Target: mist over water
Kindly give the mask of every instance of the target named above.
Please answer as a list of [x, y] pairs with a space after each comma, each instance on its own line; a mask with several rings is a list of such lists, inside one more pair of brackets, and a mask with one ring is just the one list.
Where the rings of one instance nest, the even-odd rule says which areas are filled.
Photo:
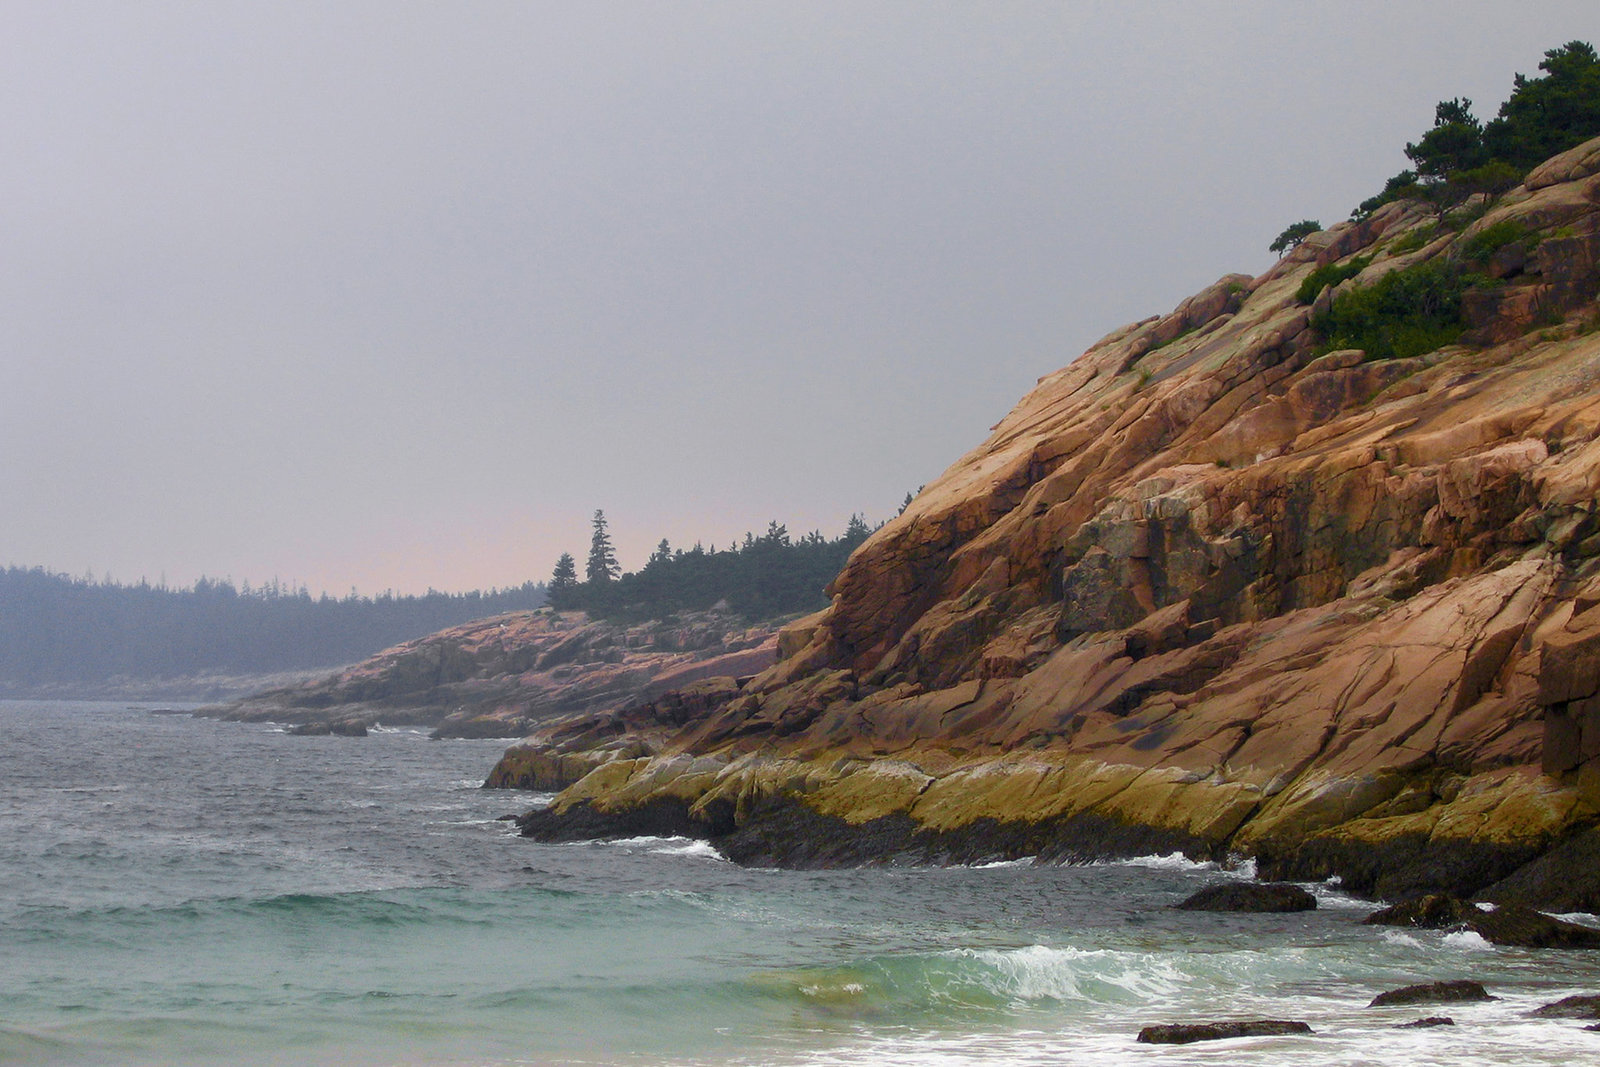
[[[290, 737], [271, 727], [162, 716], [121, 706], [6, 702], [0, 715], [0, 1062], [27, 1064], [1129, 1064], [1571, 1063], [1591, 1057], [1599, 1040], [1579, 1023], [1528, 1019], [1530, 1008], [1572, 993], [1600, 991], [1600, 962], [1588, 954], [1496, 949], [1474, 938], [1360, 926], [1369, 907], [1319, 886], [1320, 910], [1299, 916], [1234, 916], [1170, 911], [1169, 904], [1230, 873], [1161, 856], [1121, 864], [795, 872], [739, 869], [703, 843], [673, 838], [547, 846], [518, 839], [498, 816], [530, 806], [530, 796], [478, 789], [503, 741], [430, 742], [418, 731], [378, 731], [366, 739]], [[1264, 1017], [1306, 1020], [1316, 1035], [1162, 1048], [1134, 1044], [1138, 1029], [1152, 1023]], [[1366, 1009], [1374, 993], [1418, 980], [1480, 979], [1500, 1001], [1420, 1009]], [[1430, 1013], [1453, 1016], [1455, 1028], [1396, 1030], [1393, 1026]]]

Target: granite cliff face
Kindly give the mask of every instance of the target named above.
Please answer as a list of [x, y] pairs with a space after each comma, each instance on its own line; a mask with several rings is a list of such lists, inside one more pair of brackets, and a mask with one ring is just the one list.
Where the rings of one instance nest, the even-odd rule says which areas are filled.
[[774, 663], [777, 640], [773, 630], [714, 613], [697, 613], [633, 626], [590, 620], [580, 613], [516, 612], [458, 626], [391, 648], [362, 663], [320, 679], [275, 689], [229, 704], [201, 710], [201, 714], [227, 719], [350, 728], [376, 724], [434, 726], [436, 736], [518, 737], [547, 720], [569, 716], [585, 717], [693, 684], [706, 676], [753, 676]]
[[[735, 859], [796, 864], [869, 861], [892, 856], [963, 860], [1017, 855], [1084, 856], [1181, 848], [1195, 856], [1253, 855], [1272, 877], [1341, 877], [1357, 891], [1393, 896], [1426, 888], [1600, 907], [1591, 828], [1600, 817], [1600, 319], [1600, 139], [1551, 160], [1464, 230], [1439, 227], [1427, 206], [1401, 201], [1312, 237], [1259, 278], [1229, 274], [1166, 315], [1118, 329], [1031, 391], [995, 430], [858, 550], [830, 588], [833, 606], [782, 633], [777, 663], [743, 687], [642, 706], [589, 731], [572, 725], [532, 737], [509, 752], [494, 781], [565, 789], [525, 830], [546, 838], [665, 829], [713, 838]], [[1458, 343], [1413, 358], [1370, 361], [1359, 351], [1326, 351], [1312, 317], [1387, 274], [1431, 261], [1480, 275], [1460, 303], [1468, 327]], [[1313, 270], [1336, 263], [1358, 272], [1304, 304], [1296, 293]]]

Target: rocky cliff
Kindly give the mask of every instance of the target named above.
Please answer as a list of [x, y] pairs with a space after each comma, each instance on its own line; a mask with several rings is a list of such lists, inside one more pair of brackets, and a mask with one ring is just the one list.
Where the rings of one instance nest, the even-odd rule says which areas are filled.
[[[1312, 236], [1262, 276], [1227, 275], [1166, 314], [1118, 329], [1036, 386], [994, 430], [857, 551], [830, 588], [832, 607], [785, 630], [777, 663], [740, 690], [612, 718], [602, 731], [545, 732], [511, 750], [497, 780], [565, 789], [549, 810], [526, 817], [527, 834], [555, 838], [656, 829], [707, 836], [743, 861], [806, 864], [912, 857], [939, 861], [1027, 855], [1088, 856], [1181, 848], [1195, 856], [1251, 855], [1273, 877], [1342, 877], [1353, 890], [1388, 896], [1432, 888], [1600, 908], [1595, 824], [1600, 814], [1600, 393], [1600, 139], [1548, 162], [1477, 217], [1440, 221], [1431, 207], [1407, 200]], [[1328, 348], [1328, 314], [1342, 299], [1422, 266], [1462, 281], [1457, 342], [1399, 360]]]
[[736, 689], [733, 677], [751, 677], [774, 663], [777, 637], [772, 629], [715, 613], [696, 613], [630, 625], [591, 620], [579, 612], [558, 613], [545, 611], [511, 613], [459, 626], [391, 648], [366, 661], [323, 678], [279, 688], [228, 704], [204, 709], [199, 714], [234, 720], [269, 721], [348, 729], [376, 724], [434, 726], [436, 736], [520, 737], [538, 724], [575, 715], [581, 719], [719, 676]]

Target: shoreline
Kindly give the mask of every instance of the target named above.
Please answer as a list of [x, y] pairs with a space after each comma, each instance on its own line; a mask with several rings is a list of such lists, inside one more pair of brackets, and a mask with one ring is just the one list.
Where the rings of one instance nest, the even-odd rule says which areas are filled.
[[[486, 784], [511, 785], [503, 768], [509, 759], [543, 771], [542, 779], [522, 783], [556, 794], [550, 805], [515, 817], [520, 835], [546, 843], [666, 835], [703, 840], [740, 866], [815, 869], [899, 864], [968, 865], [1011, 861], [1094, 862], [1179, 853], [1191, 861], [1229, 866], [1252, 861], [1261, 880], [1324, 883], [1336, 878], [1343, 892], [1371, 900], [1404, 900], [1435, 892], [1562, 913], [1600, 911], [1600, 830], [1552, 799], [1546, 783], [1514, 774], [1486, 776], [1423, 823], [1414, 817], [1352, 818], [1319, 824], [1274, 818], [1270, 809], [1219, 825], [1191, 818], [1210, 809], [1204, 783], [1162, 792], [1158, 809], [1129, 785], [1095, 803], [1087, 774], [1062, 789], [1060, 776], [1073, 768], [980, 764], [930, 777], [904, 762], [848, 763], [749, 757], [727, 763], [708, 757], [643, 757], [593, 762], [513, 749]], [[1477, 812], [1476, 835], [1439, 833], [1439, 829], [1463, 824]], [[1047, 783], [1048, 808], [1018, 783]], [[1129, 818], [1142, 805], [1146, 812], [1177, 814], [1178, 818]]]

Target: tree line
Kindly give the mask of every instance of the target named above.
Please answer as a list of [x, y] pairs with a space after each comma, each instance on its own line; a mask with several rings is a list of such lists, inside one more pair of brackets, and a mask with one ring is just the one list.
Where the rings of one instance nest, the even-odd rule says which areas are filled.
[[389, 646], [478, 618], [542, 606], [546, 587], [530, 581], [514, 588], [453, 594], [431, 591], [424, 595], [312, 597], [305, 588], [289, 589], [274, 583], [257, 589], [202, 577], [190, 588], [171, 589], [142, 582], [126, 585], [12, 566], [0, 572], [0, 692], [25, 692], [35, 687], [77, 683], [100, 683], [120, 678], [139, 680], [180, 678], [203, 674], [248, 674], [335, 666], [357, 661]]
[[564, 552], [555, 565], [548, 587], [550, 605], [562, 610], [583, 610], [598, 617], [624, 619], [659, 618], [682, 611], [707, 610], [720, 605], [755, 622], [815, 610], [829, 602], [822, 589], [842, 568], [850, 553], [873, 532], [860, 515], [853, 515], [841, 536], [829, 540], [818, 530], [793, 539], [785, 525], [773, 520], [764, 534], [746, 533], [743, 541], [720, 550], [715, 547], [674, 548], [664, 538], [641, 569], [624, 574], [617, 561], [603, 510], [594, 512], [591, 541], [583, 581], [578, 580], [576, 558]]

